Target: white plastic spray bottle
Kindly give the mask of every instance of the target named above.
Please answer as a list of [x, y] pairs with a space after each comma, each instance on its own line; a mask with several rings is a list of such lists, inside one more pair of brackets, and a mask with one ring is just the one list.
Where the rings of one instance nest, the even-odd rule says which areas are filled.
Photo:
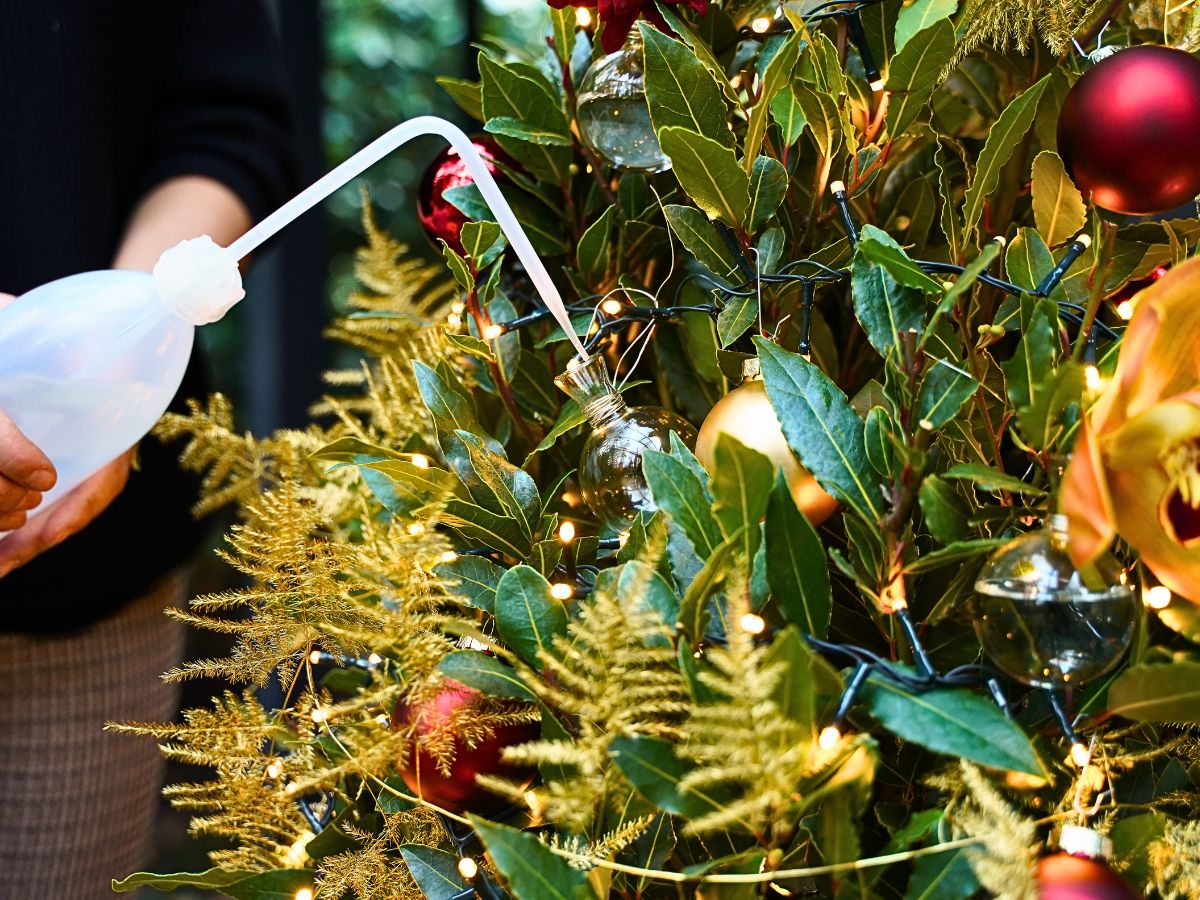
[[152, 274], [130, 271], [97, 271], [70, 276], [33, 289], [0, 311], [0, 408], [55, 464], [59, 482], [46, 496], [39, 512], [139, 441], [162, 415], [180, 385], [190, 354], [196, 326], [216, 321], [244, 296], [238, 262], [286, 225], [399, 146], [420, 135], [440, 135], [458, 151], [498, 223], [544, 301], [584, 359], [588, 356], [576, 337], [560, 295], [485, 164], [464, 132], [439, 117], [420, 117], [397, 125], [278, 209], [225, 249], [207, 237], [185, 241], [162, 254]]

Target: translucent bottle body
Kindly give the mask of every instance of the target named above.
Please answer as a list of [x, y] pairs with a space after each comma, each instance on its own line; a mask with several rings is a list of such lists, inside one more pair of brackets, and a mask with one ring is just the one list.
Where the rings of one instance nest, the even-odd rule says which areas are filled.
[[195, 327], [168, 309], [158, 297], [150, 274], [130, 271], [100, 271], [75, 275], [43, 285], [18, 298], [0, 313], [0, 409], [55, 463], [59, 482], [44, 498], [43, 509], [138, 442], [162, 415], [181, 382], [192, 349]]

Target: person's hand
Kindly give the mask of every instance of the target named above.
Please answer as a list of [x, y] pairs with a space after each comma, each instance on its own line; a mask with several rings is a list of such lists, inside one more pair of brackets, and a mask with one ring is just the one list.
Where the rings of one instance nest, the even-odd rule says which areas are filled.
[[[30, 441], [4, 413], [0, 410], [0, 532], [12, 531], [25, 523], [29, 512], [40, 504], [43, 492], [51, 488], [57, 478], [53, 465], [43, 452]], [[0, 293], [0, 309], [12, 302], [12, 295]]]
[[[52, 509], [28, 522], [29, 513], [41, 503], [43, 493], [53, 487], [58, 476], [50, 460], [0, 410], [0, 578], [80, 530], [104, 510], [121, 491], [128, 479], [132, 455], [130, 451], [98, 471], [58, 501]], [[0, 293], [0, 311], [15, 299], [12, 295]], [[3, 534], [18, 529], [15, 534]]]
[[34, 518], [17, 531], [0, 540], [0, 578], [84, 528], [120, 494], [128, 479], [133, 451], [130, 451], [106, 465], [60, 499], [46, 512]]

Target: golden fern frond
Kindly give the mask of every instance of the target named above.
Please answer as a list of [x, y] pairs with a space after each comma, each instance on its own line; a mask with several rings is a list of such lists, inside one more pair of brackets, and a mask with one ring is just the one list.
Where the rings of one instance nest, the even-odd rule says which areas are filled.
[[555, 639], [553, 653], [543, 656], [547, 677], [526, 676], [528, 685], [551, 707], [568, 714], [577, 726], [574, 740], [534, 742], [505, 749], [505, 760], [528, 764], [554, 761], [563, 765], [570, 774], [546, 780], [547, 818], [576, 831], [584, 832], [602, 810], [606, 800], [623, 779], [611, 764], [607, 748], [614, 737], [634, 734], [678, 738], [679, 726], [691, 703], [669, 640], [670, 633], [656, 613], [644, 606], [642, 599], [665, 545], [665, 533], [652, 542], [640, 559], [626, 564], [632, 574], [623, 580], [618, 596], [616, 571], [599, 581], [591, 598], [582, 603], [577, 617], [569, 624], [567, 637]]
[[1175, 820], [1167, 823], [1162, 839], [1149, 844], [1148, 853], [1152, 886], [1164, 900], [1198, 900], [1200, 896], [1200, 821], [1183, 822]]
[[979, 769], [962, 761], [959, 773], [932, 781], [952, 795], [946, 806], [946, 818], [957, 836], [978, 837], [982, 843], [969, 851], [970, 863], [981, 885], [1000, 900], [1034, 900], [1039, 894], [1032, 873], [1038, 847], [1036, 822], [1013, 808]]
[[1021, 52], [1028, 50], [1039, 35], [1054, 54], [1062, 54], [1070, 50], [1072, 37], [1097, 4], [1096, 0], [971, 0], [965, 10], [963, 21], [965, 29], [958, 44], [954, 65], [981, 46], [988, 45], [999, 50], [1014, 48]]
[[352, 897], [361, 900], [419, 900], [425, 896], [409, 873], [407, 866], [390, 851], [390, 844], [385, 833], [371, 837], [366, 837], [361, 848], [324, 857], [320, 862], [320, 894], [332, 898]]

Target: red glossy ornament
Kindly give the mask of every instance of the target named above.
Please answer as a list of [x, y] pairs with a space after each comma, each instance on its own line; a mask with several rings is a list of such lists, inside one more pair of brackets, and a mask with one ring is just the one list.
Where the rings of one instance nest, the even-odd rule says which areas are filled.
[[1142, 215], [1159, 214], [1183, 205], [1200, 194], [1200, 60], [1182, 51], [1162, 46], [1140, 46], [1123, 50], [1095, 64], [1069, 91], [1061, 109], [1057, 132], [1058, 153], [1079, 190], [1099, 207], [1118, 213]]
[[1145, 896], [1113, 871], [1104, 861], [1060, 852], [1043, 858], [1039, 861], [1035, 877], [1038, 887], [1040, 900], [1133, 900]]
[[[435, 242], [439, 239], [445, 240], [456, 252], [463, 253], [459, 237], [462, 226], [469, 218], [445, 199], [444, 194], [449, 189], [475, 184], [457, 150], [448, 146], [436, 156], [425, 172], [419, 187], [417, 207], [418, 218], [427, 235]], [[497, 159], [507, 165], [508, 159], [489, 135], [472, 137], [472, 145], [482, 156], [491, 174], [498, 175]]]
[[[494, 813], [508, 804], [504, 799], [482, 788], [476, 781], [476, 775], [493, 775], [527, 786], [533, 781], [537, 770], [504, 764], [500, 757], [505, 747], [535, 740], [541, 735], [537, 722], [497, 727], [490, 737], [473, 747], [455, 737], [453, 761], [448, 774], [442, 774], [433, 755], [415, 745], [410, 745], [404, 765], [397, 767], [407, 787], [417, 796], [454, 813], [462, 813], [468, 810], [482, 814]], [[455, 721], [465, 721], [472, 715], [482, 696], [479, 692], [447, 678], [442, 689], [433, 698], [411, 705], [401, 700], [393, 711], [391, 729], [398, 731], [414, 726], [417, 734], [422, 735], [453, 727]]]

